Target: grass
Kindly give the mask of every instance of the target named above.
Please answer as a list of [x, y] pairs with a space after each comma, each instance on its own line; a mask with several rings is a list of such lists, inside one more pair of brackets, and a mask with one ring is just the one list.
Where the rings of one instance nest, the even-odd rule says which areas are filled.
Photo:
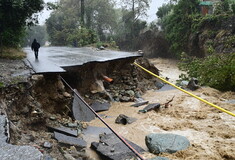
[[26, 53], [21, 50], [22, 49], [14, 48], [4, 48], [0, 49], [0, 58], [7, 59], [14, 59], [12, 60], [22, 59], [26, 57]]

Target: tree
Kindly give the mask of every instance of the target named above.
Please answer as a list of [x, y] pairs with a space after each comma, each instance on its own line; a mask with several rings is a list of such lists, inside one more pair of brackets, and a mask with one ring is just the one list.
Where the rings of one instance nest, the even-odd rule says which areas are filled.
[[46, 27], [44, 24], [43, 26], [37, 25], [38, 26], [33, 26], [29, 28], [26, 29], [26, 36], [24, 37], [22, 45], [23, 47], [30, 46], [35, 38], [37, 39], [37, 40], [41, 45], [42, 46], [44, 45], [47, 39], [47, 36]]
[[[116, 17], [114, 7], [114, 3], [109, 0], [86, 0], [82, 1], [72, 0], [61, 0], [58, 10], [54, 11], [49, 18], [46, 23], [49, 36], [51, 41], [53, 45], [66, 45], [79, 46], [88, 44], [97, 40], [96, 32], [101, 40], [106, 40], [106, 34], [112, 34], [113, 28], [117, 25], [116, 21]], [[81, 37], [87, 34], [85, 33], [89, 33], [90, 40], [86, 39], [81, 40]], [[84, 17], [84, 19], [80, 17]]]
[[37, 15], [33, 13], [37, 13], [40, 12], [43, 8], [44, 3], [43, 0], [0, 0], [0, 22], [1, 20], [0, 27], [0, 47], [4, 46], [13, 47], [17, 47], [19, 44], [24, 34], [24, 27], [27, 25], [31, 25], [35, 23], [37, 23]]
[[191, 31], [191, 27], [193, 22], [193, 16], [199, 14], [200, 11], [199, 6], [199, 1], [197, 0], [179, 0], [177, 4], [173, 7], [173, 12], [165, 17], [163, 21], [164, 31], [167, 39], [171, 44], [171, 51], [177, 55], [179, 55], [183, 52], [187, 52], [187, 44], [189, 35]]
[[[146, 16], [147, 9], [149, 8], [149, 4], [150, 0], [125, 0], [123, 2], [124, 4], [124, 8], [128, 10], [129, 9], [131, 9], [131, 12], [127, 13], [130, 15], [127, 15], [128, 19], [125, 19], [129, 21], [130, 21], [131, 25], [131, 31], [134, 32], [134, 25], [137, 20], [141, 17]], [[134, 37], [134, 33], [131, 33], [132, 37]]]

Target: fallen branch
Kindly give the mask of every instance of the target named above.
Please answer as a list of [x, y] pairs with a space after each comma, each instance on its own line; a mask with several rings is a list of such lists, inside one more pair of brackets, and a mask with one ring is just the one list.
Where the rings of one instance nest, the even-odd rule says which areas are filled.
[[173, 96], [170, 100], [162, 105], [163, 106], [166, 108], [168, 108], [170, 104], [173, 100], [175, 96]]

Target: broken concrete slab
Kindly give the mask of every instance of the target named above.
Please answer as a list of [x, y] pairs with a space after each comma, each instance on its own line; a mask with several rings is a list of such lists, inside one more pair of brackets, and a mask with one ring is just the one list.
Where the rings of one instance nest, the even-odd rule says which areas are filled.
[[78, 138], [73, 137], [69, 136], [56, 132], [54, 132], [54, 136], [56, 140], [57, 139], [59, 143], [65, 144], [68, 145], [75, 146], [79, 148], [84, 148], [88, 145], [87, 144], [83, 139], [78, 137]]
[[136, 121], [138, 119], [130, 117], [129, 117], [123, 114], [121, 114], [116, 118], [115, 123], [120, 124], [127, 125], [125, 124], [130, 124]]
[[137, 107], [148, 104], [150, 102], [148, 101], [144, 101], [142, 102], [136, 103], [130, 106]]
[[160, 156], [153, 158], [147, 160], [171, 160], [165, 157], [158, 157]]
[[103, 102], [96, 101], [92, 103], [91, 107], [97, 112], [105, 111], [109, 110], [109, 109], [111, 106], [111, 104], [107, 102], [101, 103]]
[[51, 132], [55, 131], [66, 135], [69, 136], [77, 137], [78, 135], [78, 134], [77, 130], [71, 129], [72, 128], [61, 127], [57, 128], [49, 126], [46, 127], [50, 130], [48, 131], [52, 131]]
[[[95, 119], [95, 115], [94, 114], [75, 94], [74, 97], [73, 104], [72, 108], [73, 116], [76, 120], [88, 122], [94, 119]], [[75, 92], [78, 94], [79, 94], [77, 90], [75, 88]]]
[[[127, 146], [112, 133], [113, 134], [104, 134], [100, 136], [100, 142], [92, 142], [91, 147], [93, 149], [102, 157], [102, 160], [121, 160], [130, 159], [137, 156], [127, 147]], [[137, 152], [142, 153], [146, 151], [137, 145], [127, 140], [126, 140]]]
[[165, 152], [168, 153], [174, 153], [178, 151], [183, 150], [189, 147], [190, 145], [190, 144], [189, 140], [185, 137], [180, 135], [172, 134], [159, 134], [154, 133], [150, 134], [145, 137], [145, 141], [148, 148], [151, 153], [158, 154]]
[[21, 159], [28, 160], [41, 160], [43, 156], [43, 154], [38, 150], [33, 147], [29, 146], [19, 146], [13, 145], [6, 143], [7, 137], [5, 134], [5, 127], [4, 127], [6, 123], [6, 116], [2, 115], [0, 115], [0, 154], [1, 160], [23, 160]]
[[144, 113], [151, 111], [151, 110], [155, 110], [155, 111], [159, 110], [161, 105], [159, 104], [161, 103], [152, 103], [154, 104], [150, 104], [143, 109], [138, 111]]

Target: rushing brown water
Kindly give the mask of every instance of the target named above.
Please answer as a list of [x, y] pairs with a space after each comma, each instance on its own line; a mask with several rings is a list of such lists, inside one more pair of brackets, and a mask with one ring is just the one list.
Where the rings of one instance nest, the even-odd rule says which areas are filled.
[[[148, 150], [145, 144], [145, 136], [150, 133], [172, 133], [182, 135], [187, 137], [191, 143], [191, 145], [187, 150], [178, 152], [174, 154], [162, 154], [161, 156], [176, 160], [180, 160], [184, 159], [191, 160], [199, 159], [197, 160], [208, 159], [218, 160], [225, 159], [235, 159], [235, 117], [222, 113], [216, 109], [203, 103], [196, 99], [178, 90], [177, 89], [159, 92], [152, 90], [149, 91], [142, 97], [150, 103], [157, 103], [164, 104], [174, 97], [174, 98], [171, 104], [168, 108], [161, 108], [159, 112], [153, 111], [145, 113], [139, 113], [138, 111], [146, 106], [142, 106], [137, 108], [129, 106], [134, 103], [113, 103], [109, 111], [99, 113], [108, 116], [104, 120], [116, 131], [122, 136], [139, 145], [147, 151]], [[193, 92], [196, 95], [230, 111], [235, 113], [235, 104], [227, 103], [227, 100], [235, 99], [235, 92], [227, 92], [223, 93], [209, 87], [205, 87]], [[153, 59], [152, 61], [161, 72], [162, 77], [169, 77], [171, 82], [175, 82], [178, 78], [178, 76], [181, 72], [177, 68], [177, 61], [161, 59]], [[124, 114], [130, 117], [137, 118], [137, 121], [131, 124], [124, 125], [116, 124], [115, 119], [120, 114]], [[97, 118], [88, 124], [91, 126], [105, 127]], [[92, 151], [88, 149], [88, 153], [95, 159], [99, 160], [98, 156]], [[146, 152], [143, 156], [146, 158], [156, 157], [157, 156]], [[90, 141], [98, 140], [98, 137], [94, 138]]]

